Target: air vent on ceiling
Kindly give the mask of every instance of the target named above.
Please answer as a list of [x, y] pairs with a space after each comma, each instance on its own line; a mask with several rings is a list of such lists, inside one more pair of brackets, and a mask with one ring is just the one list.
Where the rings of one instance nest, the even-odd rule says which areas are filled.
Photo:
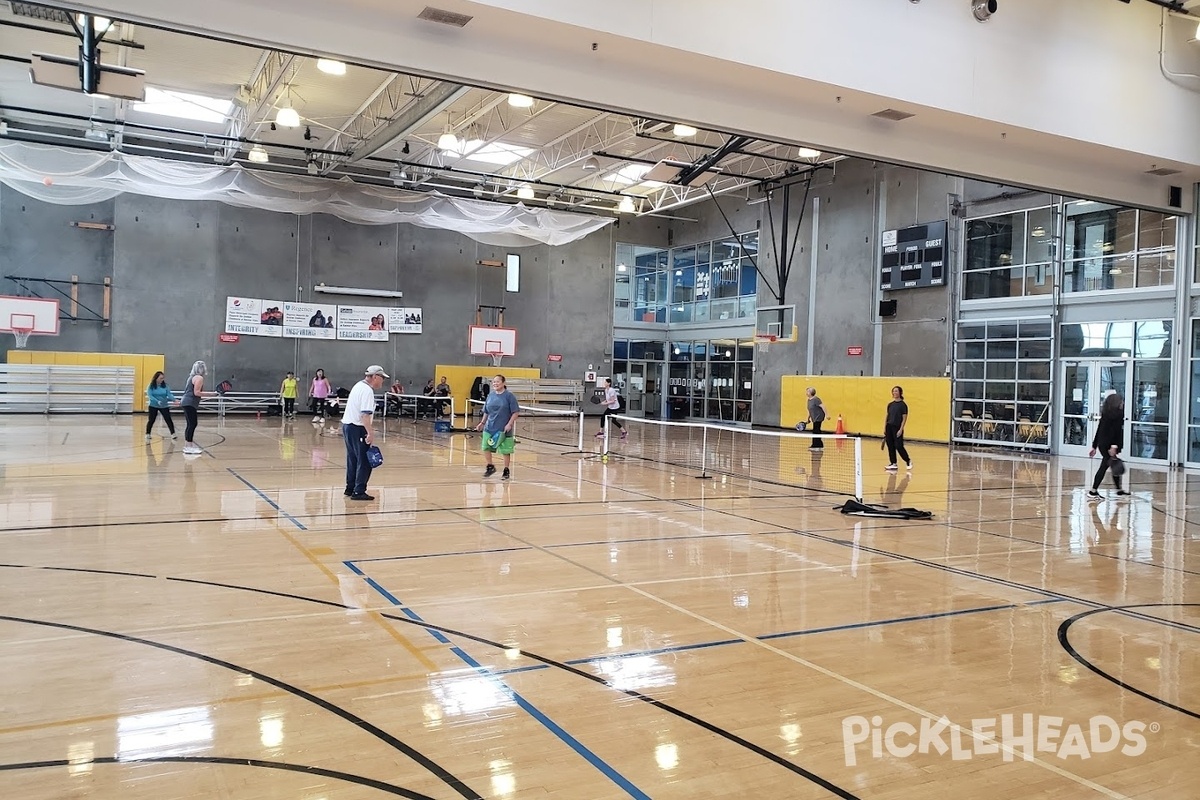
[[425, 7], [423, 11], [418, 15], [418, 18], [428, 21], [462, 28], [471, 21], [474, 17], [432, 7]]
[[60, 9], [32, 3], [16, 2], [10, 2], [12, 13], [16, 16], [21, 16], [41, 20], [70, 24], [70, 17], [68, 13]]
[[1145, 174], [1160, 176], [1167, 176], [1180, 174], [1181, 170], [1163, 167], [1161, 168], [1154, 168], [1147, 170]]
[[900, 121], [905, 120], [914, 116], [914, 114], [894, 109], [888, 108], [873, 114], [870, 116], [895, 121]]

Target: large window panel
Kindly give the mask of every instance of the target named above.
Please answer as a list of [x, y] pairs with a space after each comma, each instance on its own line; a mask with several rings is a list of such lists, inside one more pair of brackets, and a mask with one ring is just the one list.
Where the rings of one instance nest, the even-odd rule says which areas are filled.
[[[963, 323], [956, 328], [956, 351], [959, 357], [954, 366], [954, 425], [952, 435], [955, 440], [1020, 448], [1045, 449], [1049, 447], [1050, 420], [1051, 324], [1047, 318]], [[961, 358], [966, 352], [976, 357], [970, 360]]]

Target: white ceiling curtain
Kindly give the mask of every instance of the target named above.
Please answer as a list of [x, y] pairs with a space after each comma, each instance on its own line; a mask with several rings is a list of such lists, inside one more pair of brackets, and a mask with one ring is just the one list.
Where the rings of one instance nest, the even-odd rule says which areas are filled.
[[502, 247], [519, 247], [541, 244], [556, 246], [574, 242], [614, 222], [612, 218], [443, 196], [354, 183], [350, 178], [330, 179], [247, 170], [240, 167], [197, 164], [111, 152], [97, 152], [10, 141], [0, 143], [0, 182], [30, 197], [54, 204], [82, 205], [105, 201], [123, 193], [184, 200], [214, 200], [231, 205], [297, 214], [327, 213], [353, 223], [375, 225], [403, 223], [458, 232], [484, 244]]

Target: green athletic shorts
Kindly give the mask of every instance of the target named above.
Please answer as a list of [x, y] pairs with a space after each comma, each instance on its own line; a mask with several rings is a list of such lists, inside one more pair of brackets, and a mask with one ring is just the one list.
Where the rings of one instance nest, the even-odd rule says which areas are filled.
[[493, 433], [485, 432], [483, 433], [482, 446], [482, 451], [487, 452], [493, 452], [502, 455], [510, 455], [514, 452], [515, 444], [515, 437], [510, 433], [499, 432]]

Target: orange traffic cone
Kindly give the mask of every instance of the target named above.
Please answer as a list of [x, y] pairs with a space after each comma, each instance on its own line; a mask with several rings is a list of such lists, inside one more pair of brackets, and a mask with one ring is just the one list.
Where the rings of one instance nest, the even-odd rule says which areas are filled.
[[837, 420], [835, 434], [840, 435], [844, 435], [845, 433], [843, 418], [841, 414], [839, 414]]

